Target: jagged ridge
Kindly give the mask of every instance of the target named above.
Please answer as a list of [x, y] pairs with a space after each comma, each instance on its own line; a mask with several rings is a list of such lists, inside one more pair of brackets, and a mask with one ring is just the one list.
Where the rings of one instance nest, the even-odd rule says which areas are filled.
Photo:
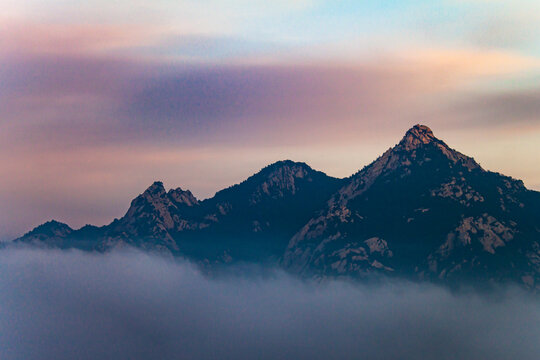
[[304, 163], [281, 161], [268, 166], [239, 184], [218, 192], [210, 199], [199, 201], [189, 192], [179, 188], [166, 191], [162, 182], [156, 182], [134, 200], [125, 216], [101, 228], [90, 226], [75, 230], [57, 222], [46, 223], [16, 241], [103, 251], [124, 244], [186, 256], [206, 264], [236, 261], [279, 262], [287, 269], [304, 275], [320, 277], [333, 276], [365, 277], [373, 273], [453, 283], [472, 280], [480, 283], [509, 280], [518, 281], [531, 288], [540, 288], [540, 194], [526, 189], [521, 181], [485, 170], [473, 159], [449, 147], [425, 125], [414, 125], [404, 136], [401, 141], [363, 169], [346, 179], [336, 179], [314, 170]]

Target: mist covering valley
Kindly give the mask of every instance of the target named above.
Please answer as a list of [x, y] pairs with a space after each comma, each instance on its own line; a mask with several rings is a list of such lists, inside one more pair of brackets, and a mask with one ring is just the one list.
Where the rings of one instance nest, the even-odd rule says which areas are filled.
[[484, 293], [464, 289], [456, 293], [433, 284], [384, 279], [370, 284], [335, 279], [322, 282], [302, 280], [279, 269], [252, 265], [232, 265], [225, 273], [207, 276], [196, 266], [185, 260], [153, 254], [130, 248], [117, 249], [104, 254], [83, 252], [79, 250], [40, 249], [24, 246], [0, 250], [0, 359], [230, 359], [247, 358], [272, 359], [537, 359], [540, 352], [540, 309], [537, 297], [510, 284]]

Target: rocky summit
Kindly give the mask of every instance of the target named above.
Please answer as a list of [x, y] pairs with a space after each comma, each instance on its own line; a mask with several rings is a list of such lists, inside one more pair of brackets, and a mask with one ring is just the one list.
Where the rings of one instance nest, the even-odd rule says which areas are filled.
[[540, 291], [540, 193], [526, 189], [521, 181], [483, 169], [474, 159], [451, 148], [424, 125], [416, 125], [407, 131], [399, 143], [348, 179], [337, 179], [315, 170], [304, 163], [281, 161], [268, 166], [243, 182], [216, 193], [214, 197], [199, 202], [188, 190], [177, 189], [166, 191], [161, 182], [156, 182], [134, 200], [124, 216], [103, 227], [88, 226], [75, 230], [54, 220], [39, 226], [14, 242], [64, 248], [77, 248], [90, 251], [104, 251], [126, 245], [183, 256], [205, 265], [242, 262], [279, 264], [288, 271], [315, 278], [344, 277], [362, 279], [380, 275], [437, 282], [454, 285], [467, 284], [485, 285], [510, 281]]

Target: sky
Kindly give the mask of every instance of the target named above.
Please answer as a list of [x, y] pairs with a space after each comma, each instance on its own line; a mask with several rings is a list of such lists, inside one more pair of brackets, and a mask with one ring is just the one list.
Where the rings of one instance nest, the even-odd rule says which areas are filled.
[[408, 128], [418, 123], [429, 125], [437, 137], [478, 161], [484, 168], [522, 179], [528, 188], [540, 190], [540, 17], [540, 2], [533, 0], [349, 1], [288, 0], [126, 1], [0, 0], [0, 241], [13, 238], [52, 218], [78, 228], [87, 223], [102, 225], [122, 216], [133, 198], [156, 180], [162, 180], [167, 188], [190, 189], [200, 200], [211, 196], [219, 189], [239, 182], [271, 162], [283, 159], [302, 161], [333, 176], [348, 177], [398, 142]]

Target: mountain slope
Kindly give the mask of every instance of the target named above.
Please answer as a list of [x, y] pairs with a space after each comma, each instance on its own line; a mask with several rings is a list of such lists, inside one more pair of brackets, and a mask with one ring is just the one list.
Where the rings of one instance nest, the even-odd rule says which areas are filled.
[[408, 131], [399, 144], [385, 152], [381, 157], [357, 173], [329, 200], [326, 210], [319, 216], [312, 218], [291, 240], [281, 263], [292, 271], [319, 276], [364, 276], [371, 273], [427, 278], [449, 282], [518, 279], [532, 285], [538, 284], [538, 242], [540, 238], [538, 204], [538, 193], [527, 190], [521, 181], [483, 170], [473, 159], [452, 149], [435, 137], [429, 127], [417, 125]]

